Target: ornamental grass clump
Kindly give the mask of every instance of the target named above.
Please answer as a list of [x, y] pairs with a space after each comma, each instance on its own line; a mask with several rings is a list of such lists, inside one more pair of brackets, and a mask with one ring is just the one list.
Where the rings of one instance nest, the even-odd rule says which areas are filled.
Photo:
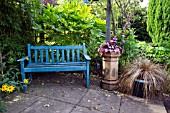
[[121, 76], [120, 86], [121, 91], [123, 91], [125, 93], [131, 94], [132, 96], [134, 89], [135, 91], [134, 87], [137, 79], [138, 80], [142, 80], [143, 82], [143, 97], [146, 98], [146, 99], [155, 97], [156, 95], [162, 91], [163, 91], [165, 82], [167, 77], [166, 75], [167, 75], [166, 71], [162, 69], [159, 65], [151, 63], [151, 61], [146, 59], [140, 59], [138, 60], [137, 60], [133, 63], [131, 65], [127, 66], [125, 70]]

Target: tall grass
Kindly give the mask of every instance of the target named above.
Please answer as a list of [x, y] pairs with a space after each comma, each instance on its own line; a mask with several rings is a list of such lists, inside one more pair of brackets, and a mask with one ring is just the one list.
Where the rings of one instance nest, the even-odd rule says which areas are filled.
[[165, 70], [161, 68], [158, 64], [154, 64], [150, 62], [152, 61], [145, 59], [141, 59], [134, 61], [134, 62], [126, 67], [125, 70], [121, 76], [121, 80], [120, 84], [121, 88], [120, 89], [124, 92], [129, 94], [133, 94], [135, 82], [138, 78], [139, 79], [144, 81], [143, 89], [144, 88], [143, 94], [144, 98], [151, 98], [156, 96], [157, 94], [165, 89], [165, 85], [167, 77], [167, 74]]

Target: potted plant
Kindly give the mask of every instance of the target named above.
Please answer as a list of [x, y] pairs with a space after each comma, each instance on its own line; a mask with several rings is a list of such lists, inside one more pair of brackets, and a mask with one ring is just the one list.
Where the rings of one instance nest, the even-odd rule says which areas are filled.
[[102, 65], [103, 63], [102, 75], [101, 86], [103, 89], [110, 90], [116, 90], [118, 85], [117, 85], [119, 81], [118, 80], [118, 58], [123, 50], [117, 43], [117, 39], [115, 35], [114, 37], [110, 39], [111, 40], [105, 42], [105, 43], [101, 45], [98, 51], [102, 53]]
[[[101, 47], [97, 50], [103, 54], [101, 55], [108, 54], [112, 54], [121, 55], [119, 54], [123, 52], [123, 50], [117, 43], [117, 39], [115, 35], [114, 37], [110, 39], [110, 40], [105, 42], [105, 43], [99, 46]], [[121, 41], [124, 43], [124, 40]]]
[[137, 96], [146, 98], [146, 99], [155, 97], [158, 93], [159, 92], [163, 90], [165, 81], [167, 76], [165, 75], [167, 74], [165, 70], [164, 70], [158, 65], [153, 63], [152, 64], [150, 60], [146, 59], [140, 59], [138, 60], [137, 60], [133, 63], [128, 66], [127, 66], [125, 70], [121, 76], [120, 87], [121, 85], [121, 90], [126, 93]]

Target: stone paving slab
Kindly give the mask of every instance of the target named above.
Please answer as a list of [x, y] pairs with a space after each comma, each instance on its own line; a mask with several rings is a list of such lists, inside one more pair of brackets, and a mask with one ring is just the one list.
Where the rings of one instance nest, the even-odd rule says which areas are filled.
[[135, 113], [166, 113], [166, 111], [164, 106], [162, 102], [163, 101], [154, 100], [150, 100], [146, 101], [146, 100], [142, 98], [138, 98], [133, 96], [130, 96], [126, 97], [122, 97], [122, 101], [120, 109], [120, 113], [133, 113], [135, 110]]
[[84, 107], [76, 106], [71, 113], [106, 113], [104, 112], [103, 112], [96, 110], [92, 108], [88, 108]]
[[149, 102], [148, 107], [151, 111], [152, 110], [153, 113], [167, 113], [164, 105], [162, 101], [154, 100], [156, 101], [153, 101]]
[[70, 113], [70, 112], [74, 107], [74, 105], [63, 102], [58, 101], [46, 98], [41, 98], [33, 104], [22, 112], [20, 113]]
[[45, 84], [38, 87], [34, 87], [30, 88], [32, 87], [29, 88], [29, 93], [28, 91], [29, 94], [43, 97], [47, 97], [52, 99], [56, 99], [62, 101], [74, 104], [77, 104], [80, 100], [87, 92], [87, 88], [86, 88], [83, 86], [78, 86], [76, 87], [71, 85], [69, 86], [61, 86], [57, 84], [53, 84], [49, 83], [47, 84]]
[[7, 101], [6, 99], [6, 102], [5, 102], [7, 106], [7, 112], [5, 113], [18, 113], [22, 111], [28, 107], [29, 106], [30, 106], [37, 101], [39, 97], [25, 94], [21, 93], [16, 93], [11, 96], [10, 97]]
[[119, 108], [121, 99], [122, 98], [118, 96], [108, 92], [100, 90], [96, 90], [90, 89], [88, 92], [83, 98], [78, 105], [81, 106], [87, 107], [92, 109], [96, 109], [102, 112], [117, 113], [119, 112]]

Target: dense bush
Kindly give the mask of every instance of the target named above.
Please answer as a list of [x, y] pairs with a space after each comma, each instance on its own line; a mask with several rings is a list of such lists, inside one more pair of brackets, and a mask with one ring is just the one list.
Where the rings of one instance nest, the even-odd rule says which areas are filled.
[[[33, 40], [31, 35], [32, 33], [32, 26], [30, 10], [30, 5], [25, 1], [27, 0], [2, 0], [0, 3], [0, 36], [1, 40], [0, 45], [0, 94], [5, 93], [10, 93], [14, 91], [15, 90], [20, 90], [21, 86], [21, 82], [20, 79], [18, 75], [20, 75], [19, 65], [20, 64], [15, 61], [25, 55], [26, 50], [26, 44], [31, 42], [32, 44]], [[4, 105], [0, 103], [0, 111], [4, 112], [3, 111]]]
[[150, 42], [152, 41], [151, 38], [148, 33], [146, 29], [147, 29], [147, 23], [146, 25], [147, 17], [147, 9], [145, 8], [141, 8], [141, 6], [137, 6], [135, 11], [134, 12], [134, 18], [131, 22], [131, 27], [136, 30], [134, 30], [135, 32], [133, 33], [137, 36], [136, 38], [137, 40], [142, 41]]
[[[0, 15], [1, 13], [0, 20], [0, 36], [2, 40], [1, 44], [0, 49], [2, 55], [3, 61], [1, 65], [6, 65], [6, 70], [3, 70], [5, 74], [5, 72], [10, 68], [8, 67], [13, 67], [10, 65], [15, 65], [16, 63], [16, 59], [19, 58], [25, 54], [25, 47], [28, 42], [32, 41], [31, 33], [32, 29], [32, 25], [30, 12], [29, 9], [30, 9], [29, 4], [27, 4], [25, 0], [20, 1], [16, 0], [5, 0], [0, 2]], [[2, 71], [1, 69], [0, 71]]]
[[152, 39], [152, 43], [153, 42], [155, 46], [164, 46], [168, 48], [170, 44], [168, 43], [170, 43], [169, 38], [170, 40], [170, 27], [169, 29], [170, 23], [170, 18], [169, 13], [170, 15], [170, 10], [169, 5], [170, 7], [170, 1], [168, 0], [150, 0], [148, 8], [148, 13], [147, 17], [148, 15], [147, 24], [147, 30]]
[[[97, 57], [96, 53], [99, 46], [104, 38], [102, 37], [106, 36], [102, 33], [105, 31], [105, 21], [98, 18], [93, 14], [91, 12], [91, 7], [76, 0], [71, 2], [66, 2], [62, 5], [58, 6], [54, 6], [49, 4], [48, 3], [46, 8], [43, 8], [43, 13], [42, 15], [38, 15], [35, 19], [34, 28], [38, 34], [42, 33], [43, 31], [45, 40], [44, 42], [48, 45], [78, 45], [84, 43], [86, 43], [88, 49], [88, 53], [94, 60], [96, 56]], [[42, 28], [41, 22], [43, 22], [43, 26]], [[37, 42], [41, 44], [43, 43], [41, 42]], [[43, 37], [40, 37], [40, 41], [41, 39]]]
[[139, 42], [138, 41], [137, 46], [139, 50], [139, 55], [140, 53], [141, 57], [150, 59], [152, 61], [155, 63], [158, 63], [165, 67], [167, 71], [168, 70], [170, 73], [170, 50], [164, 47], [155, 47], [148, 43], [144, 42]]

